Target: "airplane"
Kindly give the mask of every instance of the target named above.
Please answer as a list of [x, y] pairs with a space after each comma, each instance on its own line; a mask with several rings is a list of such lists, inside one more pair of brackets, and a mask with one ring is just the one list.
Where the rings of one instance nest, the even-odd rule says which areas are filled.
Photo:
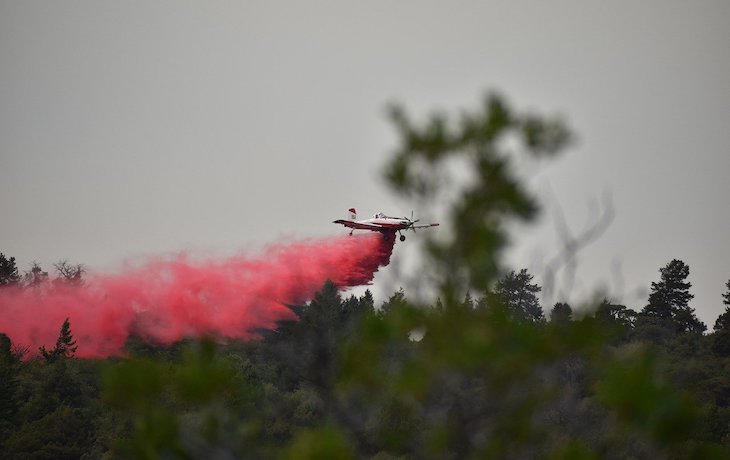
[[350, 235], [355, 229], [364, 230], [377, 231], [383, 233], [385, 241], [397, 232], [400, 236], [400, 241], [405, 241], [406, 237], [401, 232], [401, 231], [410, 229], [414, 231], [418, 228], [438, 227], [439, 223], [415, 225], [419, 220], [413, 220], [413, 214], [410, 219], [406, 217], [400, 218], [387, 216], [381, 212], [376, 214], [372, 219], [357, 220], [356, 210], [350, 207], [350, 219], [341, 219], [333, 221], [332, 223], [341, 224], [352, 229]]

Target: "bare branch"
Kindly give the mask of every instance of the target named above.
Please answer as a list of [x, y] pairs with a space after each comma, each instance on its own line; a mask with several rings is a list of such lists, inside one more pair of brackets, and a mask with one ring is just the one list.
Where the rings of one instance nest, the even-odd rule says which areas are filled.
[[577, 256], [578, 252], [601, 236], [610, 225], [615, 216], [613, 205], [610, 193], [606, 192], [602, 198], [602, 205], [596, 201], [588, 209], [593, 211], [589, 222], [582, 232], [574, 236], [568, 226], [561, 206], [556, 202], [554, 212], [554, 220], [557, 234], [562, 244], [562, 249], [545, 265], [543, 280], [543, 304], [551, 303], [553, 294], [556, 289], [555, 279], [559, 270], [564, 269], [563, 282], [559, 294], [561, 299], [565, 299], [572, 289], [578, 264]]

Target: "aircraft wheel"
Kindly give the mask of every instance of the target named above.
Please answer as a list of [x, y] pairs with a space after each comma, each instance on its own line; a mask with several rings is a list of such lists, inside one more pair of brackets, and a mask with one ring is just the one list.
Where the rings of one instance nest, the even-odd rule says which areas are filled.
[[405, 241], [406, 237], [403, 235], [400, 236], [400, 241], [403, 242], [401, 241]]

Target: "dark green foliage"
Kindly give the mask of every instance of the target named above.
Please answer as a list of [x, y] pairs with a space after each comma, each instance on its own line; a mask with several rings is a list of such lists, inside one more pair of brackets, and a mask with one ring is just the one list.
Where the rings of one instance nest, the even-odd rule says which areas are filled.
[[665, 325], [678, 333], [689, 332], [700, 333], [706, 331], [706, 326], [696, 318], [694, 310], [689, 306], [689, 302], [694, 296], [688, 292], [692, 284], [685, 281], [689, 274], [689, 267], [680, 260], [674, 259], [664, 267], [660, 269], [661, 278], [659, 282], [652, 282], [648, 305], [641, 311], [641, 316], [657, 320], [653, 324]]
[[608, 299], [604, 299], [598, 306], [594, 315], [596, 319], [605, 324], [614, 324], [623, 328], [627, 329], [631, 327], [635, 321], [637, 313], [623, 305], [611, 303]]
[[2, 340], [5, 359], [0, 368], [4, 373], [10, 369], [12, 378], [4, 379], [0, 392], [1, 404], [4, 410], [0, 442], [0, 458], [78, 458], [85, 454], [105, 451], [99, 428], [103, 413], [99, 396], [97, 372], [98, 361], [89, 360], [69, 360], [61, 359], [51, 363], [36, 359], [20, 362], [12, 351], [7, 368], [9, 341]]
[[311, 383], [316, 390], [322, 392], [329, 392], [334, 384], [337, 354], [337, 345], [342, 339], [342, 331], [339, 327], [341, 319], [341, 300], [336, 286], [332, 282], [327, 282], [310, 303], [305, 306], [297, 326], [298, 331], [295, 352], [297, 356], [297, 360], [291, 360], [295, 366], [300, 377]]
[[495, 288], [495, 301], [500, 303], [506, 307], [512, 317], [517, 320], [522, 321], [540, 322], [544, 321], [543, 311], [536, 294], [541, 291], [541, 287], [536, 284], [530, 284], [534, 276], [527, 272], [527, 269], [522, 269], [519, 273], [512, 271], [499, 280]]
[[15, 285], [20, 282], [20, 278], [17, 266], [16, 265], [14, 257], [7, 258], [3, 253], [0, 253], [0, 287], [10, 285]]
[[713, 344], [712, 348], [714, 353], [719, 356], [727, 357], [730, 356], [730, 280], [726, 283], [727, 291], [722, 294], [723, 299], [723, 304], [727, 305], [724, 311], [717, 319], [714, 325]]
[[314, 430], [304, 430], [299, 433], [292, 443], [290, 448], [281, 455], [285, 459], [298, 460], [338, 459], [345, 460], [356, 458], [350, 447], [346, 438], [338, 428], [333, 426], [327, 426], [322, 428]]
[[713, 328], [714, 332], [718, 332], [726, 330], [730, 330], [730, 307], [726, 307], [725, 311], [718, 317]]
[[[204, 340], [190, 345], [180, 362], [137, 359], [116, 363], [104, 371], [104, 400], [112, 407], [123, 413], [133, 429], [131, 435], [126, 439], [116, 441], [113, 446], [115, 455], [124, 458], [156, 458], [162, 457], [204, 458], [212, 456], [214, 452], [224, 455], [234, 449], [236, 441], [225, 432], [229, 418], [233, 415], [230, 408], [236, 406], [237, 389], [233, 364], [219, 355], [213, 342]], [[193, 456], [187, 452], [197, 452]]]
[[[570, 134], [560, 120], [513, 112], [501, 96], [493, 94], [486, 97], [481, 107], [474, 113], [465, 113], [457, 120], [438, 114], [420, 126], [412, 122], [403, 109], [395, 106], [391, 110], [391, 117], [400, 137], [400, 147], [386, 169], [386, 178], [394, 191], [422, 202], [447, 195], [457, 197], [446, 205], [452, 227], [451, 235], [429, 240], [426, 250], [436, 263], [433, 267], [441, 281], [442, 300], [447, 304], [459, 301], [471, 287], [476, 292], [484, 292], [498, 275], [504, 272], [500, 255], [507, 242], [505, 225], [513, 219], [528, 221], [535, 216], [538, 209], [537, 203], [514, 173], [510, 157], [511, 152], [505, 146], [507, 140], [514, 141], [527, 153], [534, 157], [549, 156], [558, 152], [570, 139]], [[462, 187], [445, 190], [455, 182], [449, 176], [449, 166], [456, 163], [465, 166], [467, 171], [473, 172], [474, 179]]]
[[558, 323], [565, 323], [571, 321], [573, 312], [569, 304], [561, 302], [557, 302], [552, 308], [550, 314], [550, 321]]
[[607, 331], [611, 331], [619, 341], [622, 341], [632, 334], [633, 327], [636, 322], [637, 314], [634, 310], [628, 308], [624, 305], [616, 304], [611, 303], [608, 299], [603, 299], [594, 313], [594, 317]]
[[713, 334], [713, 344], [712, 349], [715, 354], [719, 356], [726, 357], [730, 357], [730, 330], [726, 329], [721, 330], [717, 331]]
[[70, 323], [68, 318], [66, 318], [61, 328], [55, 347], [49, 351], [43, 346], [38, 349], [47, 362], [53, 362], [59, 359], [73, 357], [78, 347], [77, 346], [70, 329]]
[[405, 293], [402, 288], [390, 296], [388, 300], [384, 302], [380, 309], [380, 315], [388, 315], [407, 305]]
[[0, 333], [0, 447], [5, 438], [13, 431], [19, 407], [19, 402], [17, 398], [18, 384], [19, 361], [16, 356], [12, 353], [12, 345], [10, 339], [6, 334]]
[[5, 442], [5, 454], [8, 458], [19, 459], [70, 460], [77, 459], [87, 452], [89, 447], [88, 443], [93, 427], [88, 425], [88, 419], [82, 415], [82, 410], [60, 405], [57, 409], [37, 420], [26, 423]]
[[730, 280], [726, 283], [727, 291], [722, 294], [723, 299], [723, 303], [726, 307], [723, 313], [719, 316], [714, 325], [713, 330], [717, 332], [725, 330], [730, 330]]

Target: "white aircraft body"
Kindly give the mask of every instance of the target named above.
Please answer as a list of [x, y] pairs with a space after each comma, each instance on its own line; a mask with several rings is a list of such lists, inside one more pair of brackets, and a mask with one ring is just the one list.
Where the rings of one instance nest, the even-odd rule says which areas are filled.
[[405, 236], [401, 232], [409, 229], [414, 231], [420, 228], [425, 228], [438, 226], [438, 223], [424, 224], [415, 225], [419, 220], [414, 220], [412, 215], [410, 219], [406, 217], [399, 218], [387, 216], [382, 213], [376, 214], [373, 218], [361, 220], [357, 220], [356, 211], [354, 208], [349, 208], [350, 219], [341, 219], [333, 221], [333, 223], [340, 224], [352, 229], [350, 235], [355, 230], [365, 230], [381, 232], [386, 240], [398, 233], [401, 241], [405, 241]]

